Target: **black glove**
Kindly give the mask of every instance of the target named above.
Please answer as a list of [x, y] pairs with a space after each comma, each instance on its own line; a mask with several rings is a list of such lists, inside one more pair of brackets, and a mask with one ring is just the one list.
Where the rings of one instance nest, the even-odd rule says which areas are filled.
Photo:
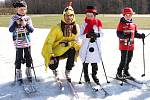
[[100, 33], [97, 33], [96, 36], [99, 37], [100, 37]]
[[96, 38], [91, 38], [90, 41], [91, 43], [95, 42]]
[[131, 34], [133, 33], [127, 33], [129, 34], [124, 34], [125, 38], [131, 38]]
[[56, 64], [58, 62], [58, 58], [56, 57], [51, 57], [51, 62], [52, 60], [53, 64]]
[[86, 38], [96, 38], [97, 36], [93, 29], [88, 33], [86, 34]]
[[97, 34], [93, 33], [95, 34], [90, 34], [92, 33], [88, 34], [90, 33], [86, 34], [86, 38], [97, 38]]
[[145, 38], [145, 34], [143, 33], [139, 36], [143, 39]]
[[14, 37], [13, 35], [13, 40], [14, 42], [17, 38], [16, 34]]

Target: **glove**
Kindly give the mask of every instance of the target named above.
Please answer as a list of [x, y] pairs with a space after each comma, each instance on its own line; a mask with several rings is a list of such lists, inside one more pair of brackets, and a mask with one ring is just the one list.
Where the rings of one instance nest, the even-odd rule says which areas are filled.
[[100, 33], [97, 33], [96, 36], [99, 37], [100, 37]]
[[62, 42], [59, 43], [64, 47], [66, 47], [70, 45], [70, 43], [66, 41]]
[[26, 26], [26, 23], [24, 19], [20, 18], [17, 20], [16, 21], [19, 26]]
[[97, 36], [98, 35], [94, 32], [93, 28], [89, 33], [86, 34], [86, 38], [96, 38]]
[[27, 24], [25, 20], [22, 19], [21, 24], [22, 26], [26, 26], [26, 24]]
[[20, 18], [16, 20], [16, 23], [19, 25], [21, 25], [22, 19]]
[[143, 39], [145, 39], [145, 34], [143, 32], [141, 35], [142, 40]]
[[129, 34], [124, 34], [125, 38], [131, 38], [131, 34], [133, 33], [127, 33]]
[[56, 64], [58, 61], [57, 57], [52, 56], [50, 60], [51, 62], [51, 64]]
[[90, 41], [91, 43], [95, 42], [96, 38], [91, 38]]
[[13, 40], [14, 42], [17, 38], [17, 36], [13, 36]]

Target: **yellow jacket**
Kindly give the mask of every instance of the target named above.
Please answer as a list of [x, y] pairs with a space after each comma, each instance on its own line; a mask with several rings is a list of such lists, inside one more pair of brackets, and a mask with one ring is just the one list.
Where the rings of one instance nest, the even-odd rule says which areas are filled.
[[[72, 47], [74, 47], [77, 52], [76, 53], [77, 55], [80, 48], [80, 46], [77, 41], [77, 37], [79, 33], [80, 32], [79, 27], [80, 26], [76, 25], [77, 29], [77, 34], [75, 35], [76, 34], [71, 34], [73, 35], [69, 37], [65, 37], [64, 38], [63, 33], [61, 29], [61, 24], [57, 24], [59, 25], [53, 27], [49, 33], [45, 41], [44, 45], [42, 49], [42, 56], [44, 57], [45, 61], [46, 71], [47, 69], [49, 64], [51, 64], [51, 61], [50, 60], [52, 56], [59, 56], [63, 55], [66, 51]], [[69, 42], [69, 45], [66, 47], [61, 45], [60, 42], [64, 42], [65, 41]]]

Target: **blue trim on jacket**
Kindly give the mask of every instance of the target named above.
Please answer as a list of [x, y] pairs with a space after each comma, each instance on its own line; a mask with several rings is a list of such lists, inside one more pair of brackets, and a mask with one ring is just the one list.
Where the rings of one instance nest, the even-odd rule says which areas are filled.
[[27, 31], [32, 33], [34, 30], [35, 29], [30, 26], [28, 25], [30, 24], [26, 24], [26, 29], [29, 30]]

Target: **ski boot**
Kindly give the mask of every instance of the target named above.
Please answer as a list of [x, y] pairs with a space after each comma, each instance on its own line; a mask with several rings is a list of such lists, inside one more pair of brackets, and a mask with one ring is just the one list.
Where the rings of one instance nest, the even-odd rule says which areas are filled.
[[26, 67], [26, 75], [29, 82], [32, 82], [32, 78], [31, 67]]
[[70, 70], [65, 70], [66, 79], [70, 82], [71, 82], [70, 74]]
[[124, 80], [125, 78], [124, 76], [123, 78], [122, 72], [117, 72], [116, 77], [117, 80]]
[[20, 85], [23, 83], [22, 74], [22, 73], [21, 69], [16, 69], [16, 78]]
[[56, 70], [52, 70], [53, 73], [56, 78], [58, 78], [58, 71]]
[[136, 79], [132, 77], [128, 71], [129, 70], [125, 71], [124, 72], [124, 77], [127, 79], [131, 80], [135, 80]]

